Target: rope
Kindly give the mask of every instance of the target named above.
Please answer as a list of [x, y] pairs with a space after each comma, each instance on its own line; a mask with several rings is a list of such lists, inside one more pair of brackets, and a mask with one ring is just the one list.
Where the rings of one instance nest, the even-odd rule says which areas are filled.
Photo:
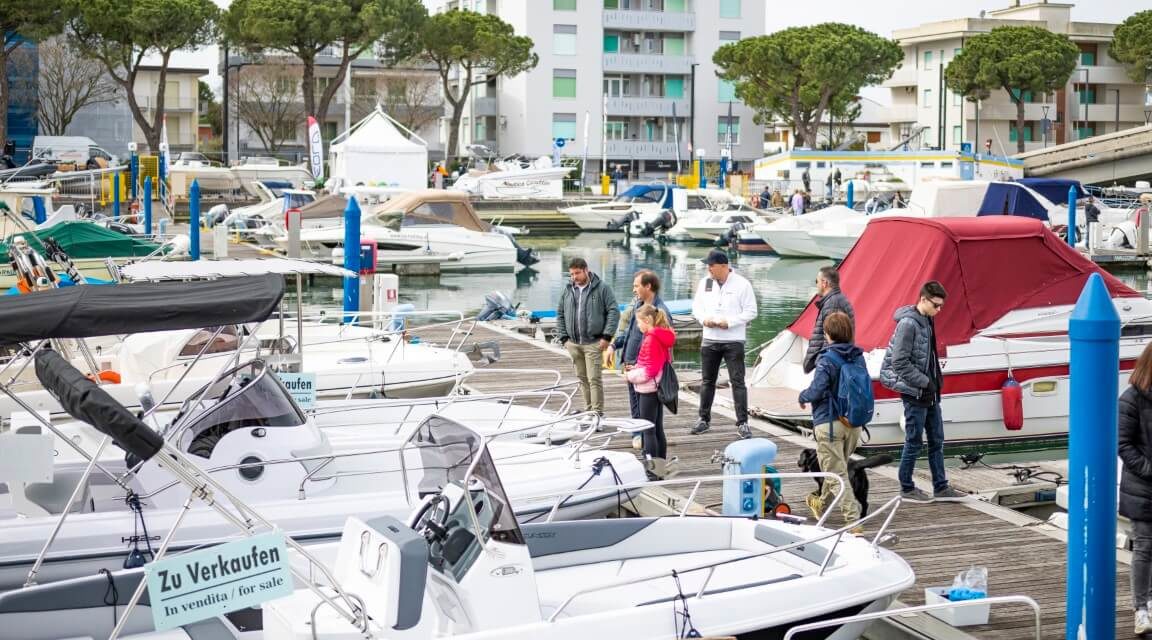
[[110, 571], [106, 568], [101, 568], [98, 573], [105, 575], [108, 585], [105, 593], [103, 597], [103, 603], [108, 606], [112, 606], [113, 622], [113, 628], [117, 627], [118, 621], [116, 608], [118, 603], [119, 597], [118, 591], [113, 577]]
[[691, 619], [691, 615], [688, 609], [687, 599], [683, 592], [679, 576], [676, 570], [672, 570], [671, 574], [676, 587], [678, 604], [674, 604], [673, 612], [674, 616], [674, 624], [677, 630], [677, 638], [702, 638], [701, 634], [693, 625]]
[[[611, 470], [616, 485], [619, 486], [625, 484], [608, 458], [602, 456], [594, 460], [591, 470], [591, 474], [574, 491], [579, 491], [583, 489], [607, 467]], [[560, 503], [556, 508], [557, 512], [569, 502], [574, 496], [569, 494]], [[532, 523], [546, 514], [544, 513], [539, 513], [524, 521], [523, 524]], [[619, 489], [616, 493], [618, 511], [622, 509], [623, 503]], [[632, 497], [628, 494], [628, 501], [634, 512], [639, 513], [637, 506], [633, 502]], [[551, 508], [547, 513], [552, 513]]]
[[[139, 497], [136, 493], [130, 492], [125, 498], [125, 502], [133, 513], [134, 533], [132, 540], [133, 547], [125, 561], [124, 569], [136, 568], [154, 558], [155, 554], [151, 546], [148, 532], [142, 510]], [[142, 528], [144, 535], [143, 537], [147, 551], [147, 558], [140, 550], [140, 537], [139, 533]]]

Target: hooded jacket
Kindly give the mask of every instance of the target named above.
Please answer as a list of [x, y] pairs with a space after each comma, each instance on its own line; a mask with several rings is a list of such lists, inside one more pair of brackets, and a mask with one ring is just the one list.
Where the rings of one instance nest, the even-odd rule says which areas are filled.
[[1130, 385], [1119, 397], [1118, 432], [1118, 450], [1122, 465], [1119, 490], [1119, 514], [1133, 520], [1152, 521], [1152, 395]]
[[601, 339], [611, 341], [619, 320], [619, 310], [611, 288], [605, 284], [597, 274], [589, 272], [589, 280], [579, 308], [577, 303], [578, 289], [571, 281], [565, 287], [557, 308], [557, 341], [562, 345], [569, 340], [574, 340], [576, 344], [589, 344]]
[[800, 393], [799, 402], [812, 405], [813, 427], [831, 424], [838, 416], [832, 416], [831, 398], [835, 395], [839, 383], [840, 365], [825, 355], [830, 351], [835, 351], [847, 364], [860, 359], [862, 364], [863, 351], [852, 343], [832, 343], [823, 348], [816, 359], [813, 379], [809, 387]]
[[817, 357], [825, 346], [824, 327], [824, 322], [827, 316], [834, 312], [845, 312], [855, 324], [854, 311], [850, 302], [840, 289], [836, 288], [830, 291], [815, 303], [819, 311], [803, 362], [803, 369], [806, 374], [815, 369]]
[[897, 324], [884, 357], [879, 378], [882, 385], [891, 390], [925, 401], [931, 400], [925, 394], [934, 384], [938, 385], [942, 377], [937, 360], [933, 358], [935, 336], [932, 319], [918, 312], [914, 304], [898, 308], [894, 315]]
[[628, 371], [626, 375], [628, 381], [633, 384], [636, 393], [655, 393], [665, 364], [671, 360], [671, 350], [675, 343], [675, 334], [670, 328], [662, 327], [652, 327], [645, 336], [640, 348], [634, 368]]

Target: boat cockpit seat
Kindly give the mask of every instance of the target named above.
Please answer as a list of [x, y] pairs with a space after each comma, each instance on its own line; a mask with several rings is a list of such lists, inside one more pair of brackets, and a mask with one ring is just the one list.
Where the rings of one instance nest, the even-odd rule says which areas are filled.
[[[43, 513], [32, 514], [22, 510], [23, 515], [58, 515], [62, 513], [76, 487], [83, 479], [83, 470], [70, 470], [65, 472], [56, 471], [52, 483], [32, 483], [23, 485], [23, 495], [27, 502], [43, 510]], [[86, 513], [94, 511], [94, 506], [89, 484], [85, 480], [85, 485], [77, 499], [72, 505], [70, 513]], [[17, 492], [13, 491], [13, 501], [15, 505]]]

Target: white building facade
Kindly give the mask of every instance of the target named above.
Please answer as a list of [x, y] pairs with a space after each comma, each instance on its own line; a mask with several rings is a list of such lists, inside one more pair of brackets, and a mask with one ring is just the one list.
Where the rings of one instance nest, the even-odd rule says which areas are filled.
[[978, 18], [964, 18], [924, 24], [917, 27], [896, 30], [893, 35], [905, 52], [903, 64], [883, 86], [891, 90], [890, 122], [893, 140], [908, 139], [909, 148], [959, 149], [962, 142], [973, 142], [982, 153], [990, 139], [992, 154], [1007, 155], [1017, 153], [1016, 105], [1001, 88], [977, 106], [948, 90], [942, 80], [945, 68], [971, 38], [999, 26], [1037, 26], [1069, 37], [1080, 50], [1076, 68], [1064, 87], [1048, 95], [1025, 93], [1025, 151], [1062, 143], [1145, 124], [1143, 83], [1132, 82], [1124, 68], [1107, 54], [1115, 24], [1072, 21], [1072, 4], [1046, 2], [1018, 3], [1011, 7], [984, 13]]
[[751, 163], [762, 155], [764, 127], [753, 123], [753, 111], [736, 100], [732, 86], [716, 77], [712, 57], [717, 48], [731, 41], [764, 34], [766, 9], [763, 0], [456, 0], [428, 3], [433, 11], [454, 8], [492, 13], [512, 25], [516, 32], [532, 38], [541, 61], [533, 71], [510, 78], [494, 78], [474, 88], [461, 125], [461, 149], [472, 143], [482, 143], [503, 156], [517, 153], [527, 157], [552, 156], [556, 139], [564, 139], [563, 157], [588, 157], [587, 179], [595, 179], [606, 156], [610, 169], [620, 165], [630, 178], [664, 178], [677, 169], [677, 156], [686, 171], [694, 149], [704, 151], [706, 160], [717, 161], [728, 146], [728, 111], [731, 104], [731, 156], [737, 169], [751, 170]]

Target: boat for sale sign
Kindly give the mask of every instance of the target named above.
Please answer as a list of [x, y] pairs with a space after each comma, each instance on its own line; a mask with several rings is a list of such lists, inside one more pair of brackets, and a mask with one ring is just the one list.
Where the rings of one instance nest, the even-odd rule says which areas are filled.
[[148, 595], [156, 630], [163, 631], [233, 611], [254, 606], [269, 600], [290, 595], [293, 589], [283, 532], [271, 532], [153, 562], [146, 567]]

